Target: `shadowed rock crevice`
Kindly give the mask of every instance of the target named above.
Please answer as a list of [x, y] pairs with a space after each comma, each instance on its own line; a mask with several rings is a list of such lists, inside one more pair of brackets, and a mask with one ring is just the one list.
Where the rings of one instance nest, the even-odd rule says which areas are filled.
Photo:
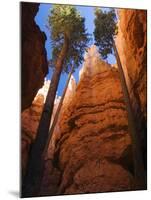
[[127, 146], [125, 150], [124, 150], [122, 154], [119, 158], [114, 160], [114, 159], [108, 157], [107, 160], [112, 161], [110, 162], [116, 163], [122, 166], [123, 168], [127, 170], [134, 176], [134, 170], [133, 161], [132, 157], [133, 159], [132, 150], [132, 146], [130, 145], [128, 146]]
[[39, 4], [23, 2], [22, 1], [20, 5], [21, 7], [21, 34], [22, 32], [21, 39], [21, 98], [22, 100], [21, 105], [21, 109], [22, 111], [30, 106], [31, 106], [33, 100], [36, 95], [38, 90], [42, 87], [44, 80], [44, 78], [48, 72], [47, 55], [45, 47], [46, 36], [44, 32], [41, 32], [39, 26], [35, 23], [34, 19], [39, 9]]

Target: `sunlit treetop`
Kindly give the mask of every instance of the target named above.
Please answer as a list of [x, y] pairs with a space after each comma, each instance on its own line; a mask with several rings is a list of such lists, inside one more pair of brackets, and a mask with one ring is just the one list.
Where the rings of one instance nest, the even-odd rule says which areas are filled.
[[53, 51], [52, 52], [52, 58], [50, 67], [54, 67], [55, 66], [55, 62], [58, 57], [59, 53], [60, 52], [64, 42], [65, 42], [65, 37], [68, 39], [69, 43], [69, 48], [65, 61], [63, 65], [63, 72], [69, 72], [72, 64], [73, 63], [75, 68], [79, 67], [83, 60], [83, 55], [85, 51], [90, 40], [90, 35], [86, 32], [85, 25], [85, 18], [81, 17], [79, 13], [74, 6], [66, 5], [54, 5], [52, 9], [48, 18], [48, 26], [51, 32], [51, 38]]
[[112, 45], [113, 47], [112, 41], [113, 37], [116, 33], [116, 27], [117, 29], [116, 22], [116, 15], [114, 9], [109, 9], [111, 10], [107, 12], [105, 11], [103, 12], [102, 10], [97, 8], [95, 11], [95, 21], [94, 19], [95, 27], [94, 34], [95, 40], [96, 42], [94, 43], [98, 46], [99, 50], [99, 54], [100, 53], [102, 58], [105, 59], [107, 58], [108, 54], [114, 53], [113, 52]]

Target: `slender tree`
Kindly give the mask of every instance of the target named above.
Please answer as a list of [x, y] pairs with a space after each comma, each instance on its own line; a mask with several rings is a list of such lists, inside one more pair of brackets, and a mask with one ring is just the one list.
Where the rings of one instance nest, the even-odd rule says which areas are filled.
[[43, 156], [47, 158], [47, 153], [49, 145], [53, 135], [54, 129], [55, 131], [56, 124], [58, 120], [59, 116], [63, 103], [68, 87], [71, 77], [71, 76], [73, 72], [74, 68], [73, 65], [70, 73], [69, 73], [67, 81], [62, 95], [57, 109], [54, 117], [52, 125], [49, 131], [49, 135], [48, 138], [43, 154]]
[[96, 17], [94, 22], [95, 24], [95, 28], [94, 33], [95, 41], [96, 41], [95, 43], [98, 47], [99, 48], [99, 52], [102, 58], [105, 59], [109, 56], [107, 55], [113, 53], [113, 36], [114, 36], [116, 32], [115, 33], [116, 27], [116, 16], [114, 10], [112, 9], [108, 12], [104, 12], [100, 9], [97, 8], [95, 11], [95, 15]]
[[51, 33], [52, 48], [53, 48], [52, 54], [51, 67], [53, 67], [53, 74], [45, 103], [41, 117], [38, 129], [36, 138], [32, 146], [29, 157], [26, 174], [23, 180], [22, 189], [22, 197], [37, 196], [40, 184], [43, 169], [44, 165], [42, 158], [43, 152], [46, 144], [47, 144], [49, 128], [53, 109], [53, 106], [60, 77], [62, 71], [68, 73], [73, 63], [75, 68], [78, 67], [83, 60], [83, 54], [86, 48], [89, 41], [89, 36], [86, 32], [85, 25], [85, 20], [77, 11], [75, 7], [67, 5], [55, 5], [52, 9], [48, 18], [48, 26]]
[[95, 15], [96, 17], [94, 23], [95, 21], [95, 27], [94, 34], [96, 42], [96, 44], [98, 47], [102, 58], [105, 59], [107, 58], [108, 54], [113, 53], [115, 53], [116, 60], [117, 60], [118, 69], [120, 77], [121, 84], [125, 102], [128, 114], [128, 122], [129, 130], [131, 134], [132, 141], [133, 157], [134, 166], [135, 180], [135, 185], [136, 189], [145, 188], [146, 184], [143, 160], [142, 157], [142, 153], [140, 145], [140, 140], [139, 140], [135, 121], [130, 100], [129, 94], [123, 70], [120, 60], [119, 56], [114, 40], [114, 35], [115, 35], [117, 31], [116, 22], [116, 17], [115, 12], [112, 8], [109, 12], [104, 12], [100, 9], [96, 9], [95, 11]]

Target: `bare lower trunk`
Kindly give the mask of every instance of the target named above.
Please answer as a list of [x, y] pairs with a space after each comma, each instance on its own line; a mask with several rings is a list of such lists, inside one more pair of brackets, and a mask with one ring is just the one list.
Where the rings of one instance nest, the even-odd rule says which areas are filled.
[[73, 68], [74, 70], [73, 65], [70, 73], [68, 76], [68, 77], [65, 88], [64, 87], [64, 91], [63, 93], [57, 109], [55, 115], [52, 125], [49, 132], [49, 136], [47, 142], [47, 143], [44, 150], [44, 154], [43, 156], [47, 158], [47, 151], [52, 137], [56, 124], [57, 123], [61, 108], [62, 108], [62, 105], [66, 94], [66, 90], [67, 91], [70, 79], [73, 72]]
[[140, 145], [139, 135], [138, 135], [135, 123], [135, 121], [131, 105], [129, 94], [124, 74], [120, 60], [118, 52], [115, 45], [114, 38], [113, 40], [113, 47], [115, 54], [117, 62], [120, 78], [122, 89], [127, 110], [128, 114], [128, 125], [132, 140], [133, 158], [134, 165], [135, 181], [135, 185], [136, 189], [145, 189], [146, 187], [146, 176], [144, 170], [144, 165], [143, 160], [142, 153]]
[[46, 100], [40, 120], [36, 138], [32, 146], [31, 151], [29, 156], [29, 160], [27, 166], [26, 174], [23, 180], [22, 189], [22, 197], [27, 197], [38, 196], [38, 192], [40, 184], [43, 169], [44, 165], [43, 159], [42, 157], [44, 149], [48, 139], [49, 127], [50, 125], [53, 108], [55, 98], [57, 89], [58, 86], [61, 73], [64, 60], [66, 56], [68, 50], [69, 42], [67, 38], [65, 36], [64, 44], [57, 60], [54, 72], [52, 77], [51, 82], [46, 99]]

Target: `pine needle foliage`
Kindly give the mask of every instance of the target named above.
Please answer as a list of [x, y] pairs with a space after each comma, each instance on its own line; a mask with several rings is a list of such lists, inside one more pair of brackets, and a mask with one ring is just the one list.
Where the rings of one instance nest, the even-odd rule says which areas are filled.
[[112, 50], [113, 44], [113, 37], [116, 33], [116, 15], [114, 9], [109, 9], [111, 10], [107, 12], [105, 11], [103, 12], [102, 10], [97, 8], [95, 11], [95, 21], [94, 19], [95, 27], [94, 34], [95, 40], [96, 42], [94, 43], [98, 46], [99, 50], [99, 54], [100, 53], [102, 58], [105, 59], [107, 58], [108, 54], [114, 53], [113, 52], [113, 48]]
[[68, 5], [54, 5], [52, 9], [48, 18], [48, 26], [50, 29], [51, 33], [52, 49], [53, 47], [52, 56], [50, 67], [54, 67], [55, 66], [55, 62], [57, 59], [60, 51], [61, 51], [64, 41], [64, 39], [66, 36], [69, 42], [69, 49], [64, 62], [62, 71], [67, 73], [71, 70], [71, 66], [73, 62], [76, 69], [81, 64], [82, 64], [83, 59], [83, 55], [85, 51], [90, 40], [90, 36], [87, 32], [86, 34], [85, 23], [85, 18], [81, 17], [80, 13], [78, 12], [74, 6]]

